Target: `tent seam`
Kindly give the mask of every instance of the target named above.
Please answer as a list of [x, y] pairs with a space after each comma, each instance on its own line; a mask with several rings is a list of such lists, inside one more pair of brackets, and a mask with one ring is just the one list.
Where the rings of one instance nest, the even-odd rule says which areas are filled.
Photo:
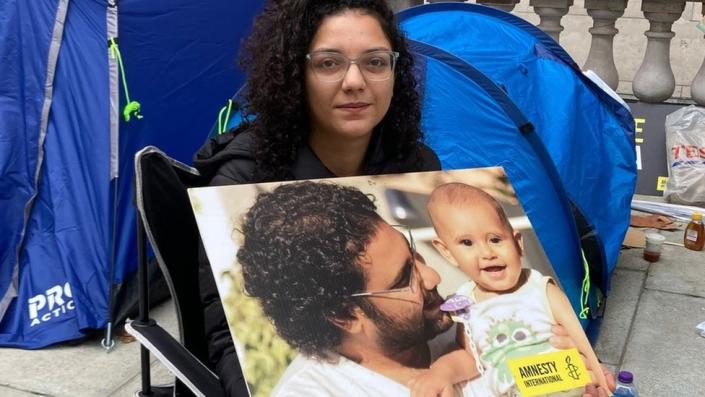
[[[14, 289], [16, 295], [18, 286], [19, 266], [20, 253], [26, 241], [26, 233], [29, 220], [34, 204], [39, 193], [39, 185], [42, 174], [42, 169], [44, 157], [44, 145], [48, 128], [49, 115], [53, 99], [54, 80], [59, 53], [63, 36], [65, 21], [67, 13], [69, 0], [59, 0], [48, 54], [47, 65], [47, 73], [45, 82], [44, 101], [41, 114], [39, 134], [37, 154], [37, 162], [34, 175], [34, 192], [25, 205], [24, 211], [22, 228], [20, 234], [20, 238], [16, 248], [13, 274], [13, 278], [10, 289]], [[7, 294], [3, 299], [3, 301], [7, 298]]]

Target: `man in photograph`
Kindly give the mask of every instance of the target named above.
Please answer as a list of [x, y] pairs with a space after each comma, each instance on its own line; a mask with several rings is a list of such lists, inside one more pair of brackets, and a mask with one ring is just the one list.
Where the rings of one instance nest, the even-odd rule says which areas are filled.
[[[410, 381], [427, 370], [434, 360], [454, 345], [453, 321], [439, 308], [443, 300], [436, 290], [440, 277], [416, 251], [410, 231], [390, 225], [379, 216], [371, 198], [354, 188], [327, 183], [301, 182], [280, 186], [270, 193], [261, 193], [245, 217], [241, 229], [245, 239], [236, 256], [242, 267], [246, 293], [259, 300], [265, 313], [272, 321], [279, 335], [301, 354], [289, 367], [272, 394], [277, 397], [300, 396], [408, 396]], [[463, 396], [463, 384], [455, 384], [439, 392], [440, 396]], [[558, 337], [553, 338], [557, 348], [572, 348], [572, 341], [557, 330]]]

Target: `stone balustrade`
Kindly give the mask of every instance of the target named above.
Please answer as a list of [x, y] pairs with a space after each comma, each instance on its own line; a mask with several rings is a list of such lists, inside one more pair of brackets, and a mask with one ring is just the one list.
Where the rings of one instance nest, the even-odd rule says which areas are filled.
[[[668, 101], [692, 101], [705, 106], [705, 38], [695, 27], [703, 16], [703, 0], [694, 1], [686, 0], [470, 0], [469, 2], [495, 7], [515, 14], [535, 24], [561, 44], [585, 70], [592, 70], [621, 95], [653, 103]], [[396, 10], [424, 3], [419, 0], [388, 0]]]

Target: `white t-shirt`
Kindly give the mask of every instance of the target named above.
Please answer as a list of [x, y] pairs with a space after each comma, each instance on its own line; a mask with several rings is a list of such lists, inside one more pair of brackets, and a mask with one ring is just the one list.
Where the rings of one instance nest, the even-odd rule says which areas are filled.
[[[463, 320], [466, 338], [470, 337], [481, 353], [479, 358], [485, 369], [485, 373], [475, 383], [485, 383], [487, 389], [481, 395], [500, 397], [511, 397], [519, 395], [515, 382], [506, 363], [508, 359], [539, 354], [557, 350], [548, 341], [552, 335], [551, 328], [556, 322], [552, 313], [546, 290], [551, 278], [544, 276], [536, 270], [522, 269], [529, 274], [525, 284], [512, 293], [498, 295], [479, 302], [475, 297], [477, 285], [471, 281], [462, 285], [456, 293], [469, 298], [476, 302], [469, 309], [469, 319]], [[583, 391], [577, 391], [581, 396]]]
[[[341, 396], [350, 397], [406, 397], [410, 396], [410, 390], [405, 386], [369, 369], [343, 357], [335, 364], [326, 363], [299, 355], [289, 366], [272, 393], [272, 397], [337, 397]], [[432, 360], [444, 353], [455, 343], [455, 326], [433, 339], [429, 344]], [[470, 397], [472, 394], [463, 394], [462, 385], [455, 385], [456, 397]]]

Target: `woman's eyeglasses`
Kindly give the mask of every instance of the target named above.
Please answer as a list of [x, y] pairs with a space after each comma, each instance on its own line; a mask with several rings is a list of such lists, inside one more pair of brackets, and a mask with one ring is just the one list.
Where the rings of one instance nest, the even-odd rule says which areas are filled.
[[306, 54], [306, 58], [309, 62], [314, 74], [319, 81], [326, 82], [338, 82], [344, 78], [352, 64], [357, 65], [364, 78], [368, 81], [382, 81], [390, 79], [393, 76], [395, 65], [400, 53], [386, 50], [378, 50], [370, 52], [364, 54], [355, 59], [350, 59], [341, 53], [335, 52], [323, 51]]

